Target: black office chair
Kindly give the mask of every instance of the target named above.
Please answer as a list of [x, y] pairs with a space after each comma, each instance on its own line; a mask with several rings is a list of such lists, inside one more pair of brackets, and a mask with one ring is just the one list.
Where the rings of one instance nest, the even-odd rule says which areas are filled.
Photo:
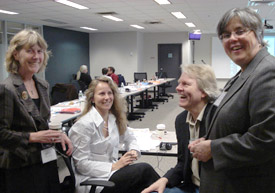
[[73, 100], [78, 98], [78, 94], [77, 89], [73, 84], [67, 84], [57, 83], [52, 87], [51, 94], [51, 105], [54, 105], [60, 102], [68, 101]]
[[[61, 190], [62, 193], [74, 193], [75, 191], [75, 184], [76, 182], [74, 173], [71, 162], [71, 156], [66, 156], [63, 154], [64, 152], [62, 149], [60, 144], [56, 144], [56, 148], [59, 150], [62, 155], [62, 157], [69, 171], [70, 175], [65, 177], [63, 182], [60, 184]], [[115, 183], [110, 181], [104, 180], [87, 180], [85, 181], [80, 183], [80, 186], [91, 186], [89, 193], [95, 193], [95, 191], [97, 186], [108, 187], [114, 187], [115, 185]]]
[[[160, 87], [162, 90], [163, 91], [159, 94], [162, 96], [168, 97], [169, 99], [169, 97], [173, 98], [175, 97], [171, 94], [167, 94], [166, 92], [166, 88], [172, 87], [172, 86], [169, 81], [168, 83], [166, 83], [160, 86]], [[155, 72], [155, 75], [159, 78], [168, 78], [167, 74], [168, 73], [164, 72], [160, 71], [162, 72]]]
[[147, 73], [145, 72], [134, 72], [134, 82], [140, 81], [147, 80]]

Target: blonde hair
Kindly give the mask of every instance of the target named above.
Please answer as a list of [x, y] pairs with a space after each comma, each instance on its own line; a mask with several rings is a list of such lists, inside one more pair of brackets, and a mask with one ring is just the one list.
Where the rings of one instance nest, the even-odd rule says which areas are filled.
[[83, 72], [89, 69], [88, 68], [86, 65], [81, 65], [79, 71], [78, 70], [76, 80], [79, 80], [81, 75], [81, 73], [85, 73]]
[[210, 65], [204, 64], [190, 64], [186, 65], [181, 65], [182, 71], [192, 78], [196, 79], [198, 87], [201, 90], [205, 93], [207, 94], [207, 101], [212, 102], [216, 99], [219, 93], [218, 91], [216, 79], [214, 72]]
[[113, 93], [114, 97], [113, 104], [110, 110], [110, 111], [116, 118], [116, 124], [117, 124], [120, 135], [123, 135], [126, 130], [128, 121], [127, 122], [126, 111], [126, 103], [125, 99], [121, 97], [118, 91], [117, 85], [109, 78], [107, 77], [101, 77], [93, 80], [89, 86], [89, 88], [85, 91], [86, 99], [86, 104], [84, 109], [80, 117], [80, 118], [89, 112], [91, 108], [95, 108], [93, 102], [92, 104], [92, 100], [94, 97], [95, 90], [98, 84], [101, 82], [107, 83], [111, 89]]
[[38, 72], [39, 72], [45, 69], [50, 55], [50, 51], [47, 50], [48, 46], [46, 42], [42, 36], [36, 31], [31, 29], [25, 29], [19, 32], [11, 39], [10, 44], [6, 53], [6, 68], [7, 72], [15, 74], [17, 74], [20, 67], [20, 65], [19, 61], [15, 60], [15, 59], [13, 55], [15, 51], [19, 51], [24, 48], [29, 48], [37, 44], [37, 45], [43, 49], [44, 56], [44, 60], [41, 67]]

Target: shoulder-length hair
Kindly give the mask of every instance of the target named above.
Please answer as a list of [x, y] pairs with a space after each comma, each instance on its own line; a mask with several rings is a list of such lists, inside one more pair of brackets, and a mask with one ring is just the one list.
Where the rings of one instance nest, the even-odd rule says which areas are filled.
[[205, 93], [207, 94], [207, 101], [212, 102], [216, 99], [219, 93], [218, 89], [217, 84], [216, 78], [214, 72], [210, 66], [211, 65], [203, 64], [190, 64], [186, 65], [181, 65], [182, 71], [192, 78], [196, 79], [197, 84], [199, 89]]
[[249, 8], [242, 8], [244, 9], [237, 8], [233, 8], [226, 12], [220, 20], [217, 26], [217, 33], [219, 38], [221, 39], [222, 32], [223, 34], [228, 24], [232, 18], [237, 17], [239, 18], [243, 25], [254, 32], [259, 43], [263, 46], [267, 45], [266, 44], [263, 39], [264, 35], [264, 27], [260, 16], [253, 9]]
[[50, 55], [50, 51], [47, 50], [48, 46], [46, 42], [42, 36], [36, 31], [31, 29], [25, 29], [19, 32], [11, 39], [10, 44], [6, 53], [6, 68], [7, 72], [15, 74], [17, 74], [20, 67], [20, 65], [19, 61], [15, 60], [14, 56], [13, 55], [15, 51], [19, 51], [24, 48], [28, 49], [29, 48], [37, 44], [37, 45], [43, 49], [44, 56], [44, 60], [41, 67], [38, 72], [39, 72], [45, 69]]
[[126, 100], [119, 95], [118, 89], [116, 85], [110, 78], [106, 77], [100, 77], [100, 78], [92, 80], [91, 84], [90, 84], [88, 89], [85, 92], [86, 100], [86, 104], [84, 109], [80, 117], [84, 116], [86, 114], [90, 111], [91, 108], [95, 108], [93, 103], [92, 100], [94, 97], [95, 90], [98, 84], [101, 82], [107, 83], [111, 89], [113, 93], [114, 97], [113, 104], [110, 110], [110, 111], [116, 118], [116, 124], [117, 124], [120, 135], [123, 135], [126, 130], [128, 121], [127, 122], [126, 111]]

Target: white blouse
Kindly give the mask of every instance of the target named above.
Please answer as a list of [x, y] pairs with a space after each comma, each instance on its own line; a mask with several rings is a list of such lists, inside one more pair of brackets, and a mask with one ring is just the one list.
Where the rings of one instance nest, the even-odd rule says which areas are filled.
[[[104, 120], [96, 109], [97, 108], [92, 107], [90, 111], [74, 124], [71, 128], [69, 132], [69, 136], [74, 146], [74, 151], [72, 156], [75, 169], [76, 183], [76, 187], [77, 191], [82, 193], [89, 192], [90, 187], [80, 186], [79, 187], [79, 183], [85, 180], [90, 179], [99, 178], [108, 180], [115, 171], [111, 171], [112, 167], [112, 164], [116, 162], [118, 158], [119, 147], [120, 143], [125, 145], [126, 150], [131, 150], [133, 149], [139, 151], [139, 147], [138, 146], [135, 138], [132, 132], [130, 132], [128, 128], [124, 134], [125, 135], [120, 136], [116, 123], [116, 119], [113, 114], [109, 114], [108, 122], [108, 126], [109, 136], [105, 138], [102, 131], [104, 124]], [[96, 192], [100, 192], [103, 188], [97, 188]]]

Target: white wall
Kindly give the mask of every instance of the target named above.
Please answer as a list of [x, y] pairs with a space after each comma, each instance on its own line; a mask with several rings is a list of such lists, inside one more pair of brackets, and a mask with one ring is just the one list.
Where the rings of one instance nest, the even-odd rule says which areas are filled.
[[137, 32], [118, 32], [116, 33], [96, 33], [90, 34], [90, 73], [92, 77], [101, 75], [101, 69], [104, 67], [113, 66], [116, 70], [115, 74], [122, 74], [128, 82], [133, 80], [133, 73], [137, 71], [138, 62], [137, 55], [138, 50], [137, 41]]
[[[90, 34], [90, 69], [92, 77], [101, 75], [101, 70], [103, 67], [114, 66], [117, 74], [123, 74], [127, 82], [133, 82], [133, 72], [147, 72], [149, 78], [151, 78], [158, 69], [158, 44], [165, 44], [182, 43], [182, 64], [191, 63], [193, 62], [192, 53], [192, 41], [188, 40], [188, 32], [160, 33], [152, 33], [130, 32], [118, 32], [116, 33], [94, 33]], [[195, 41], [195, 47], [194, 51], [195, 63], [202, 64], [202, 60], [206, 63], [211, 65], [212, 38], [215, 34], [203, 34], [201, 40]], [[228, 79], [218, 79], [218, 87], [222, 88]]]
[[144, 53], [143, 63], [144, 65], [142, 71], [148, 72], [147, 73], [148, 78], [150, 78], [154, 75], [157, 70], [158, 72], [158, 44], [182, 44], [182, 63], [190, 63], [191, 60], [190, 55], [190, 46], [188, 38], [188, 33], [186, 32], [177, 32], [173, 33], [145, 33], [144, 36], [144, 48], [143, 55]]

